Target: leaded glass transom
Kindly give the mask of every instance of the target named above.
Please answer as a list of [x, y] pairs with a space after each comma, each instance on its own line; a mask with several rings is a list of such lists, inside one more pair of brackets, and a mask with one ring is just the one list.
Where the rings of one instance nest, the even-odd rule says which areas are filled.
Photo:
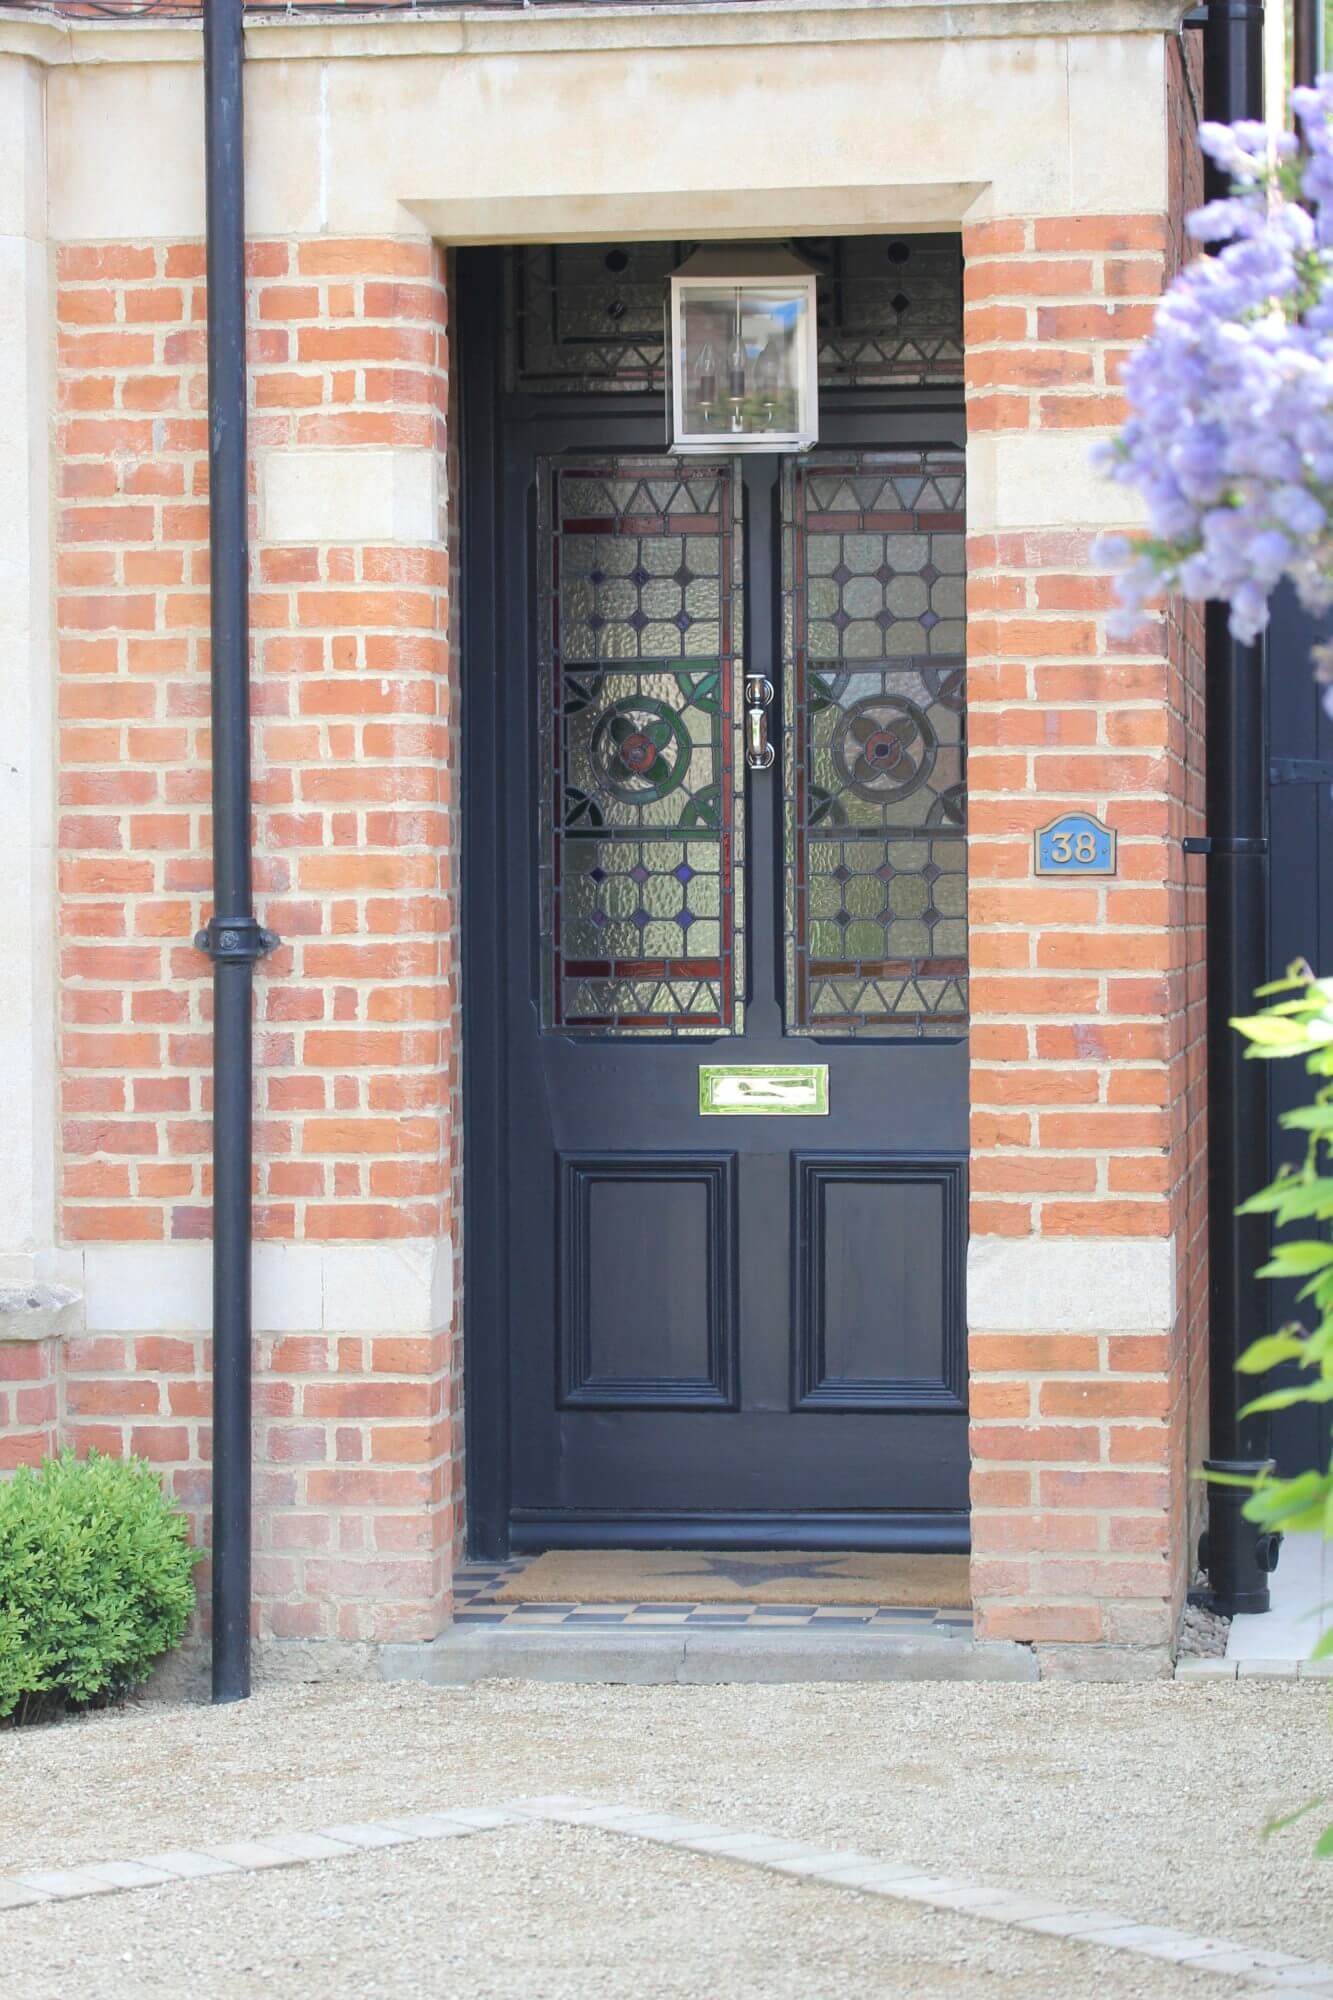
[[[664, 310], [669, 274], [696, 246], [690, 242], [536, 246], [510, 251], [507, 266], [508, 375], [510, 387], [535, 392], [664, 392]], [[795, 240], [790, 246], [816, 271], [820, 338], [819, 377], [821, 388], [958, 383], [963, 375], [961, 240], [955, 235], [876, 236]]]
[[823, 1035], [958, 1035], [966, 1026], [964, 555], [963, 458], [959, 451], [822, 452], [785, 462], [783, 519], [786, 979], [788, 1031]]
[[545, 1026], [564, 1032], [662, 1035], [740, 1033], [742, 1012], [742, 761], [740, 753], [742, 626], [740, 487], [732, 466], [665, 457], [624, 457], [598, 461], [544, 460], [539, 470], [542, 779], [540, 797]]

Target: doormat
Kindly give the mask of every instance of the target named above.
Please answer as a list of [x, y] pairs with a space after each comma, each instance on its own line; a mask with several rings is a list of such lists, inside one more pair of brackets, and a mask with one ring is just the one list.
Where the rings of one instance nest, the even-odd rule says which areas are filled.
[[748, 1603], [794, 1605], [867, 1605], [909, 1608], [952, 1609], [970, 1607], [969, 1563], [966, 1555], [744, 1551], [740, 1552], [576, 1550], [543, 1553], [503, 1579], [487, 1596], [493, 1603]]

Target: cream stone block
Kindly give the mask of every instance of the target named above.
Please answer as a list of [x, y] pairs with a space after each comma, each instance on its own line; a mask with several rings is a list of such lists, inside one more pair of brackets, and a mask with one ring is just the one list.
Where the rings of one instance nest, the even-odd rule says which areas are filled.
[[[328, 228], [356, 234], [386, 227], [386, 192], [417, 210], [432, 199], [462, 204], [538, 194], [568, 205], [562, 234], [580, 232], [579, 203], [612, 195], [641, 198], [722, 194], [716, 219], [692, 205], [693, 226], [723, 232], [736, 222], [727, 189], [814, 189], [847, 183], [884, 190], [879, 227], [891, 227], [895, 194], [921, 184], [994, 182], [996, 212], [1062, 213], [1068, 203], [1069, 170], [1066, 51], [1060, 40], [818, 44], [807, 35], [774, 46], [587, 51], [580, 54], [490, 52], [443, 65], [417, 60], [330, 64], [328, 75], [329, 161]], [[379, 166], [349, 134], [392, 129], [395, 143]]]
[[422, 1239], [408, 1242], [330, 1246], [324, 1252], [323, 1325], [326, 1331], [422, 1333], [449, 1323], [452, 1300], [450, 1245]]
[[[424, 1333], [449, 1324], [452, 1307], [452, 1254], [448, 1241], [410, 1239], [395, 1243], [325, 1244], [263, 1242], [254, 1246], [252, 1273], [252, 1320], [256, 1332]], [[89, 1244], [79, 1254], [77, 1281], [83, 1291], [85, 1323], [88, 1333], [208, 1332], [212, 1322], [212, 1245], [201, 1242], [174, 1244]], [[60, 1275], [74, 1280], [76, 1270], [65, 1262]]]
[[429, 542], [437, 538], [439, 516], [436, 455], [427, 449], [282, 449], [260, 455], [258, 469], [262, 539], [282, 543], [352, 542], [356, 543]]
[[[50, 72], [49, 129], [50, 233], [57, 241], [198, 237], [204, 228], [202, 64], [176, 62], [130, 66], [96, 65], [59, 68]], [[325, 226], [321, 207], [326, 143], [322, 111], [324, 66], [311, 61], [246, 66], [245, 162], [247, 226], [251, 235], [314, 234]], [[380, 157], [379, 173], [394, 150], [386, 131], [374, 139], [348, 130], [344, 142]]]
[[654, 240], [674, 237], [766, 240], [791, 236], [949, 230], [971, 211], [986, 191], [982, 182], [942, 182], [900, 187], [844, 185], [824, 187], [732, 187], [722, 190], [622, 193], [599, 195], [521, 194], [438, 199], [407, 205], [436, 239], [454, 246], [593, 240]]
[[1069, 204], [1072, 213], [1133, 214], [1165, 209], [1167, 184], [1166, 45], [1161, 37], [1107, 36], [1072, 37], [1068, 44], [1068, 103], [1070, 166]]
[[973, 1237], [969, 1243], [967, 1269], [967, 1315], [970, 1328], [990, 1332], [1142, 1332], [1171, 1329], [1175, 1321], [1175, 1239], [1062, 1239]]
[[1078, 528], [1129, 527], [1139, 525], [1146, 517], [1137, 495], [1095, 470], [1091, 462], [1092, 437], [1086, 432], [1052, 432], [985, 434], [970, 439], [967, 448], [969, 529], [973, 532], [997, 532], [1033, 528]]
[[0, 1087], [0, 1255], [11, 1261], [19, 1283], [31, 1273], [53, 1234], [55, 1111], [53, 972], [54, 677], [52, 659], [50, 526], [51, 304], [44, 216], [43, 73], [25, 59], [0, 54], [0, 380], [5, 386], [0, 401], [0, 709], [6, 721], [0, 747]]
[[[376, 235], [434, 231], [451, 241], [686, 233], [712, 236], [953, 225], [965, 217], [1153, 210], [1165, 202], [1162, 4], [1081, 11], [1135, 32], [1067, 34], [1079, 10], [1024, 7], [923, 10], [914, 34], [891, 5], [799, 9], [752, 0], [744, 6], [685, 9], [558, 9], [414, 23], [302, 27], [291, 35], [249, 30], [247, 78], [247, 202], [252, 233]], [[139, 37], [143, 61], [74, 59], [50, 71], [50, 227], [57, 240], [197, 235], [202, 223], [202, 81], [197, 63], [180, 59], [192, 40]]]
[[24, 59], [0, 56], [0, 142], [7, 165], [0, 177], [0, 237], [23, 236], [39, 240], [46, 236], [45, 179], [43, 168], [46, 75], [39, 64]]

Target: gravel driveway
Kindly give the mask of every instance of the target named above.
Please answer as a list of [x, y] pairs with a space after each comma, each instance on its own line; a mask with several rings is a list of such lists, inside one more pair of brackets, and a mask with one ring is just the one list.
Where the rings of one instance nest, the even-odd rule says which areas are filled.
[[[132, 1856], [173, 1847], [557, 1791], [647, 1806], [902, 1860], [987, 1883], [1318, 1958], [1333, 1955], [1332, 1868], [1312, 1861], [1310, 1821], [1265, 1841], [1263, 1819], [1333, 1780], [1328, 1691], [1313, 1682], [629, 1688], [486, 1682], [460, 1691], [345, 1684], [265, 1690], [236, 1708], [148, 1705], [0, 1736], [0, 1872]], [[820, 2000], [858, 1988], [879, 1995], [1149, 1996], [1161, 2000], [1245, 1991], [1233, 1981], [889, 1903], [575, 1827], [504, 1829], [431, 1849], [399, 1848], [250, 1877], [190, 1884], [2, 1915], [8, 1995], [24, 2000], [60, 1993], [320, 1994], [622, 1995]]]

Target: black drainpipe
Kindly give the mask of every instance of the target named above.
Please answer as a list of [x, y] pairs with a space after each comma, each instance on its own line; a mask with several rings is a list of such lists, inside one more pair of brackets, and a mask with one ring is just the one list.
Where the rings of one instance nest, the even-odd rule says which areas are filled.
[[251, 1510], [252, 977], [254, 961], [278, 942], [253, 916], [250, 837], [250, 770], [243, 115], [243, 0], [204, 0], [204, 33], [210, 552], [212, 776], [214, 916], [194, 940], [213, 962], [213, 1186], [212, 1697], [217, 1704], [245, 1699], [250, 1690]]
[[[1270, 1429], [1267, 1416], [1240, 1418], [1239, 1409], [1250, 1393], [1235, 1370], [1238, 1356], [1266, 1327], [1265, 1283], [1254, 1275], [1268, 1255], [1268, 1224], [1263, 1216], [1236, 1217], [1236, 1207], [1269, 1179], [1269, 1109], [1266, 1065], [1245, 1059], [1241, 1039], [1229, 1025], [1230, 1017], [1252, 1011], [1254, 990], [1270, 976], [1267, 784], [1267, 663], [1265, 643], [1244, 644], [1229, 635], [1225, 606], [1209, 604], [1206, 618], [1207, 838], [1186, 848], [1207, 853], [1208, 999], [1208, 1122], [1210, 1451], [1206, 1470], [1252, 1476], [1269, 1462]], [[1263, 0], [1209, 0], [1204, 28], [1204, 107], [1207, 118], [1222, 122], [1263, 117]], [[1241, 1514], [1245, 1491], [1209, 1483], [1207, 1530], [1198, 1553], [1210, 1580], [1205, 1601], [1224, 1614], [1269, 1610], [1268, 1574], [1276, 1555], [1274, 1537], [1260, 1534]], [[1208, 164], [1205, 189], [1210, 198], [1226, 192], [1226, 179]]]

